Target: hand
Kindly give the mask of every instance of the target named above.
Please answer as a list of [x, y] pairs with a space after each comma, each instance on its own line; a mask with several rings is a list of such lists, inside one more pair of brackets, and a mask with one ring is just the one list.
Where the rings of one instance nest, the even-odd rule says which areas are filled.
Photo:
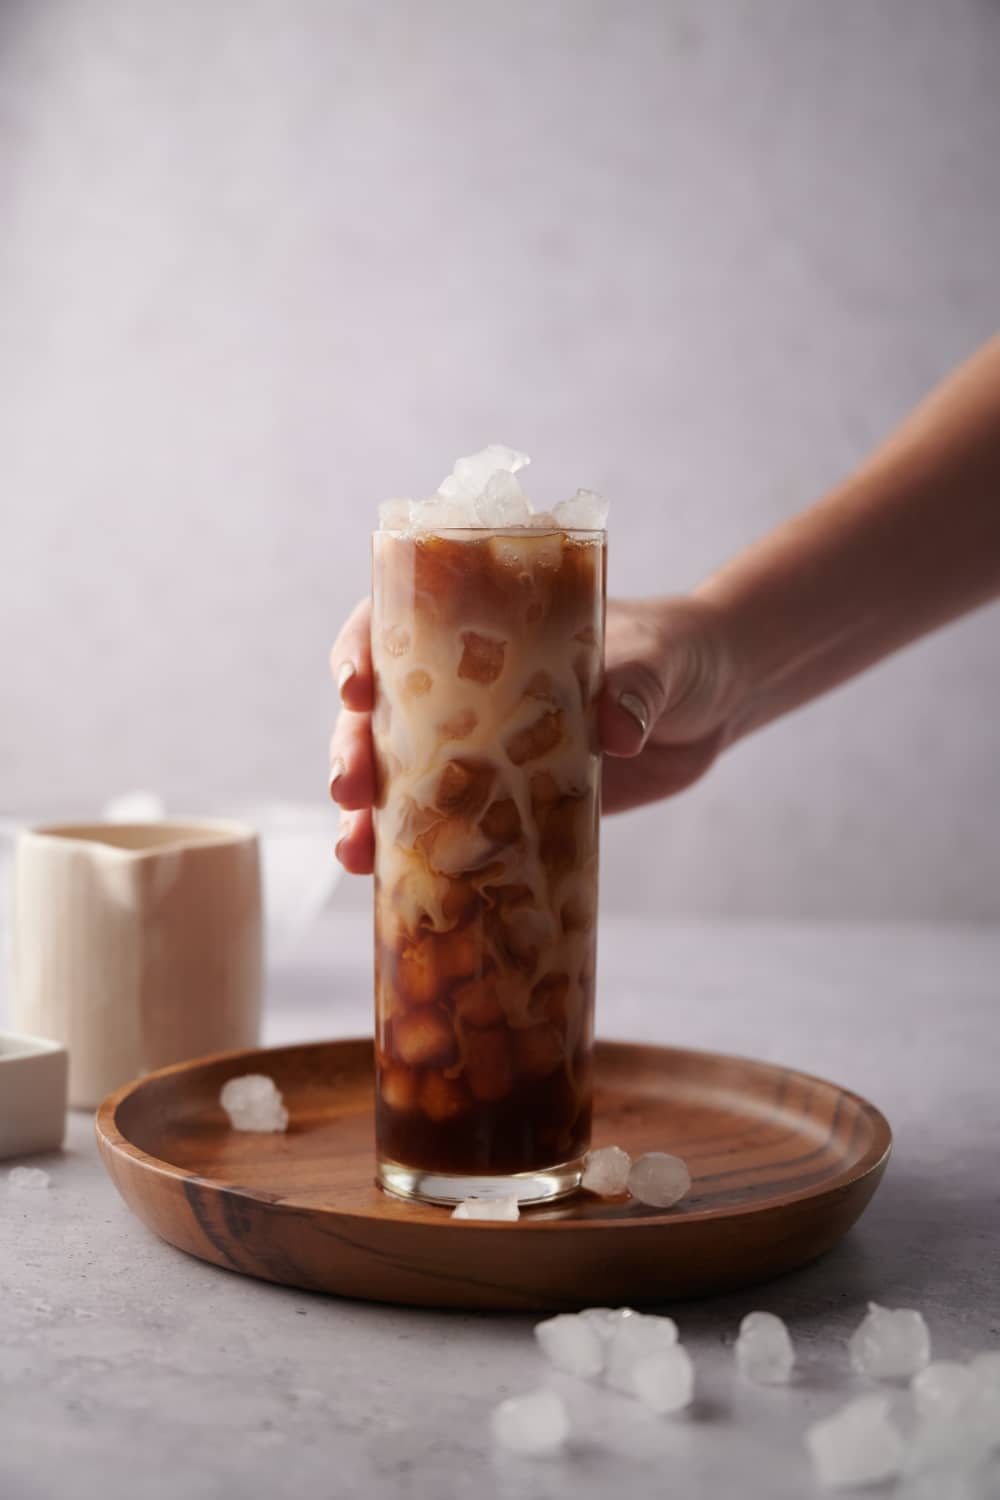
[[330, 652], [331, 671], [339, 692], [341, 708], [330, 745], [330, 796], [341, 807], [341, 832], [334, 852], [348, 873], [371, 874], [374, 860], [374, 837], [372, 815], [375, 779], [371, 726], [374, 687], [370, 646], [370, 599], [360, 601], [343, 626]]
[[599, 727], [603, 751], [602, 807], [608, 813], [623, 811], [673, 795], [700, 778], [735, 735], [734, 720], [743, 697], [736, 663], [718, 612], [711, 604], [693, 597], [608, 601], [605, 652], [605, 683], [599, 710]]
[[[621, 811], [670, 796], [700, 778], [732, 737], [734, 716], [741, 698], [737, 669], [716, 609], [695, 597], [661, 600], [609, 601], [607, 611], [606, 678], [598, 715], [604, 752], [602, 795], [605, 812]], [[367, 599], [354, 609], [331, 650], [331, 667], [343, 705], [331, 743], [331, 795], [343, 811], [341, 836], [336, 847], [337, 856], [348, 872], [364, 874], [372, 871], [374, 850], [371, 807], [375, 788], [370, 716], [373, 688], [369, 633], [370, 612]]]

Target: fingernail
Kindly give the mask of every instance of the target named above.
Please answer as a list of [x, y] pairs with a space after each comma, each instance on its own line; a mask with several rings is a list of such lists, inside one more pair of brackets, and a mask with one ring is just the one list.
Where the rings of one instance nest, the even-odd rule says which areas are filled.
[[340, 860], [341, 852], [343, 846], [351, 830], [352, 821], [348, 815], [342, 813], [340, 820], [340, 833], [335, 845], [334, 853], [336, 859]]
[[648, 717], [646, 707], [642, 700], [635, 694], [626, 692], [621, 694], [618, 700], [620, 706], [635, 720], [643, 735], [648, 731]]
[[345, 773], [346, 769], [346, 765], [343, 759], [339, 757], [333, 761], [330, 769], [329, 790], [331, 798], [336, 799], [336, 784]]
[[338, 690], [342, 698], [345, 686], [356, 673], [356, 666], [351, 662], [344, 662], [341, 667], [338, 676]]

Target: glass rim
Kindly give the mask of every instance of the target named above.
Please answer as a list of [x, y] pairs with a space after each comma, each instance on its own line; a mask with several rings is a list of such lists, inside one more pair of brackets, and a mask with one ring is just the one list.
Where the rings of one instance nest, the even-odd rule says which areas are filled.
[[608, 528], [568, 527], [554, 525], [531, 527], [443, 527], [422, 529], [377, 527], [373, 529], [372, 536], [391, 536], [417, 540], [423, 537], [460, 536], [481, 536], [522, 537], [559, 535], [596, 537], [607, 536]]

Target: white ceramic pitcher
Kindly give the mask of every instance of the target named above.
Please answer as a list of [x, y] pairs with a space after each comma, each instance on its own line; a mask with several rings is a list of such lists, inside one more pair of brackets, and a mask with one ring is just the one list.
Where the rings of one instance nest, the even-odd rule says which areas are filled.
[[254, 1046], [259, 1040], [262, 981], [261, 890], [257, 838], [252, 828], [229, 822], [174, 821], [136, 825], [102, 824], [48, 826], [27, 831], [19, 837], [15, 870], [14, 982], [13, 1019], [16, 1030], [57, 1040], [69, 1048], [69, 1103], [93, 1108], [111, 1091], [143, 1072], [191, 1057]]

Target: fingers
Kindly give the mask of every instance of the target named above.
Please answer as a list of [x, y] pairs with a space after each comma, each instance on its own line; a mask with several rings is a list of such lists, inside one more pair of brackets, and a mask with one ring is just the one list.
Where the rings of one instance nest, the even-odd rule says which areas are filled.
[[357, 714], [371, 711], [373, 699], [373, 680], [370, 645], [370, 601], [366, 598], [356, 606], [342, 628], [331, 650], [330, 657], [331, 671], [343, 705]]
[[663, 746], [649, 743], [640, 759], [607, 756], [603, 761], [602, 776], [602, 809], [605, 814], [622, 812], [672, 796], [690, 786], [706, 772], [722, 748], [722, 730], [694, 743]]
[[330, 797], [345, 811], [359, 810], [370, 807], [374, 799], [374, 763], [370, 715], [351, 712], [345, 709], [341, 711], [330, 744]]
[[374, 862], [374, 837], [371, 808], [367, 808], [358, 812], [342, 814], [341, 833], [335, 848], [335, 855], [346, 871], [356, 875], [372, 874]]
[[349, 873], [363, 875], [372, 873], [374, 858], [374, 837], [371, 805], [374, 797], [374, 768], [370, 716], [342, 710], [331, 743], [331, 764], [330, 795], [342, 809], [340, 837], [335, 847], [335, 856]]
[[343, 705], [330, 744], [330, 796], [342, 808], [341, 831], [335, 850], [336, 857], [348, 872], [359, 875], [371, 874], [374, 860], [374, 838], [371, 806], [374, 796], [374, 765], [370, 714], [373, 702], [373, 679], [370, 644], [370, 604], [366, 598], [356, 606], [342, 628], [330, 653], [331, 670]]

